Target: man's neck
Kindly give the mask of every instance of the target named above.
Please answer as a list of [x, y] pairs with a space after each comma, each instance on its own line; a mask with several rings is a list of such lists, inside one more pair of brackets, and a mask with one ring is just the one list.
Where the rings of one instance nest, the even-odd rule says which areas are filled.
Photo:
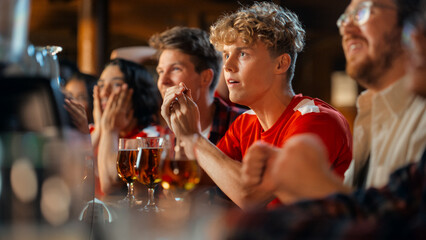
[[214, 106], [213, 101], [214, 100], [213, 96], [208, 96], [210, 97], [200, 99], [200, 100], [196, 102], [197, 105], [199, 109], [200, 115], [200, 121], [201, 129], [202, 131], [209, 127], [211, 124], [213, 120], [215, 108], [215, 104]]
[[271, 94], [268, 98], [264, 99], [260, 104], [252, 106], [251, 108], [256, 114], [264, 131], [266, 131], [272, 127], [286, 109], [290, 103], [294, 95], [295, 95], [292, 89], [288, 89], [280, 94], [276, 95]]
[[394, 61], [391, 67], [390, 67], [384, 71], [375, 82], [375, 84], [365, 87], [376, 92], [378, 92], [382, 91], [390, 86], [405, 76], [406, 72], [405, 68], [406, 62], [404, 57], [400, 57]]

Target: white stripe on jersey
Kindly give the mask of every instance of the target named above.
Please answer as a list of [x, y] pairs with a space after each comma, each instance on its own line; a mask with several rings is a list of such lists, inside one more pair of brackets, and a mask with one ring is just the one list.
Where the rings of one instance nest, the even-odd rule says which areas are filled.
[[315, 112], [318, 113], [320, 112], [319, 108], [315, 104], [313, 100], [305, 99], [300, 102], [299, 103], [299, 104], [292, 110], [301, 112], [302, 115], [309, 113]]

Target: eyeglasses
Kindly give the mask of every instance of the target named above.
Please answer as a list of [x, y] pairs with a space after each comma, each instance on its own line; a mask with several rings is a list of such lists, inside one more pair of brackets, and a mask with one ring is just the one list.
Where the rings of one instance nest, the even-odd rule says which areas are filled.
[[349, 12], [346, 12], [341, 15], [337, 21], [337, 27], [340, 28], [345, 24], [346, 24], [350, 23], [348, 22], [352, 20], [355, 25], [360, 26], [364, 24], [368, 21], [371, 14], [371, 8], [373, 7], [377, 7], [386, 9], [390, 9], [397, 10], [396, 7], [370, 1], [364, 1], [366, 2], [362, 2], [358, 5], [357, 5], [355, 9]]

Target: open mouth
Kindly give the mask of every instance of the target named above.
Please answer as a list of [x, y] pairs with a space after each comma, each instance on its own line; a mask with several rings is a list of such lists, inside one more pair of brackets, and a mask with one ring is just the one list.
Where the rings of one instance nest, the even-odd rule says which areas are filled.
[[353, 56], [364, 48], [364, 44], [360, 41], [358, 40], [351, 40], [347, 42], [345, 48], [347, 57], [351, 57]]
[[363, 45], [364, 40], [358, 37], [349, 37], [345, 39], [344, 40], [346, 53], [348, 57], [352, 56], [352, 55], [360, 50], [364, 47], [364, 43]]
[[349, 49], [350, 51], [355, 50], [361, 48], [361, 44], [359, 43], [354, 43], [349, 45]]
[[236, 84], [240, 82], [238, 81], [237, 81], [234, 79], [228, 79], [227, 81], [228, 85]]

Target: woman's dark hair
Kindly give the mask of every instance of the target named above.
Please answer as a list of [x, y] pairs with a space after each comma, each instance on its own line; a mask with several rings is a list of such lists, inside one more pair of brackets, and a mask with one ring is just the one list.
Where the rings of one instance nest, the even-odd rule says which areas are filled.
[[86, 87], [88, 99], [88, 105], [89, 111], [87, 114], [89, 123], [93, 123], [93, 116], [92, 112], [93, 108], [93, 89], [94, 87], [97, 83], [98, 78], [92, 75], [82, 73], [77, 70], [77, 71], [72, 74], [66, 81], [65, 86], [72, 80], [75, 80], [84, 82]]
[[131, 87], [134, 91], [132, 98], [133, 107], [134, 111], [134, 117], [138, 120], [138, 125], [144, 127], [156, 121], [156, 117], [155, 117], [158, 112], [160, 104], [160, 94], [152, 77], [145, 67], [136, 63], [122, 59], [117, 58], [110, 61], [106, 66], [118, 66], [120, 70], [124, 76], [124, 80], [128, 85], [130, 89]]

